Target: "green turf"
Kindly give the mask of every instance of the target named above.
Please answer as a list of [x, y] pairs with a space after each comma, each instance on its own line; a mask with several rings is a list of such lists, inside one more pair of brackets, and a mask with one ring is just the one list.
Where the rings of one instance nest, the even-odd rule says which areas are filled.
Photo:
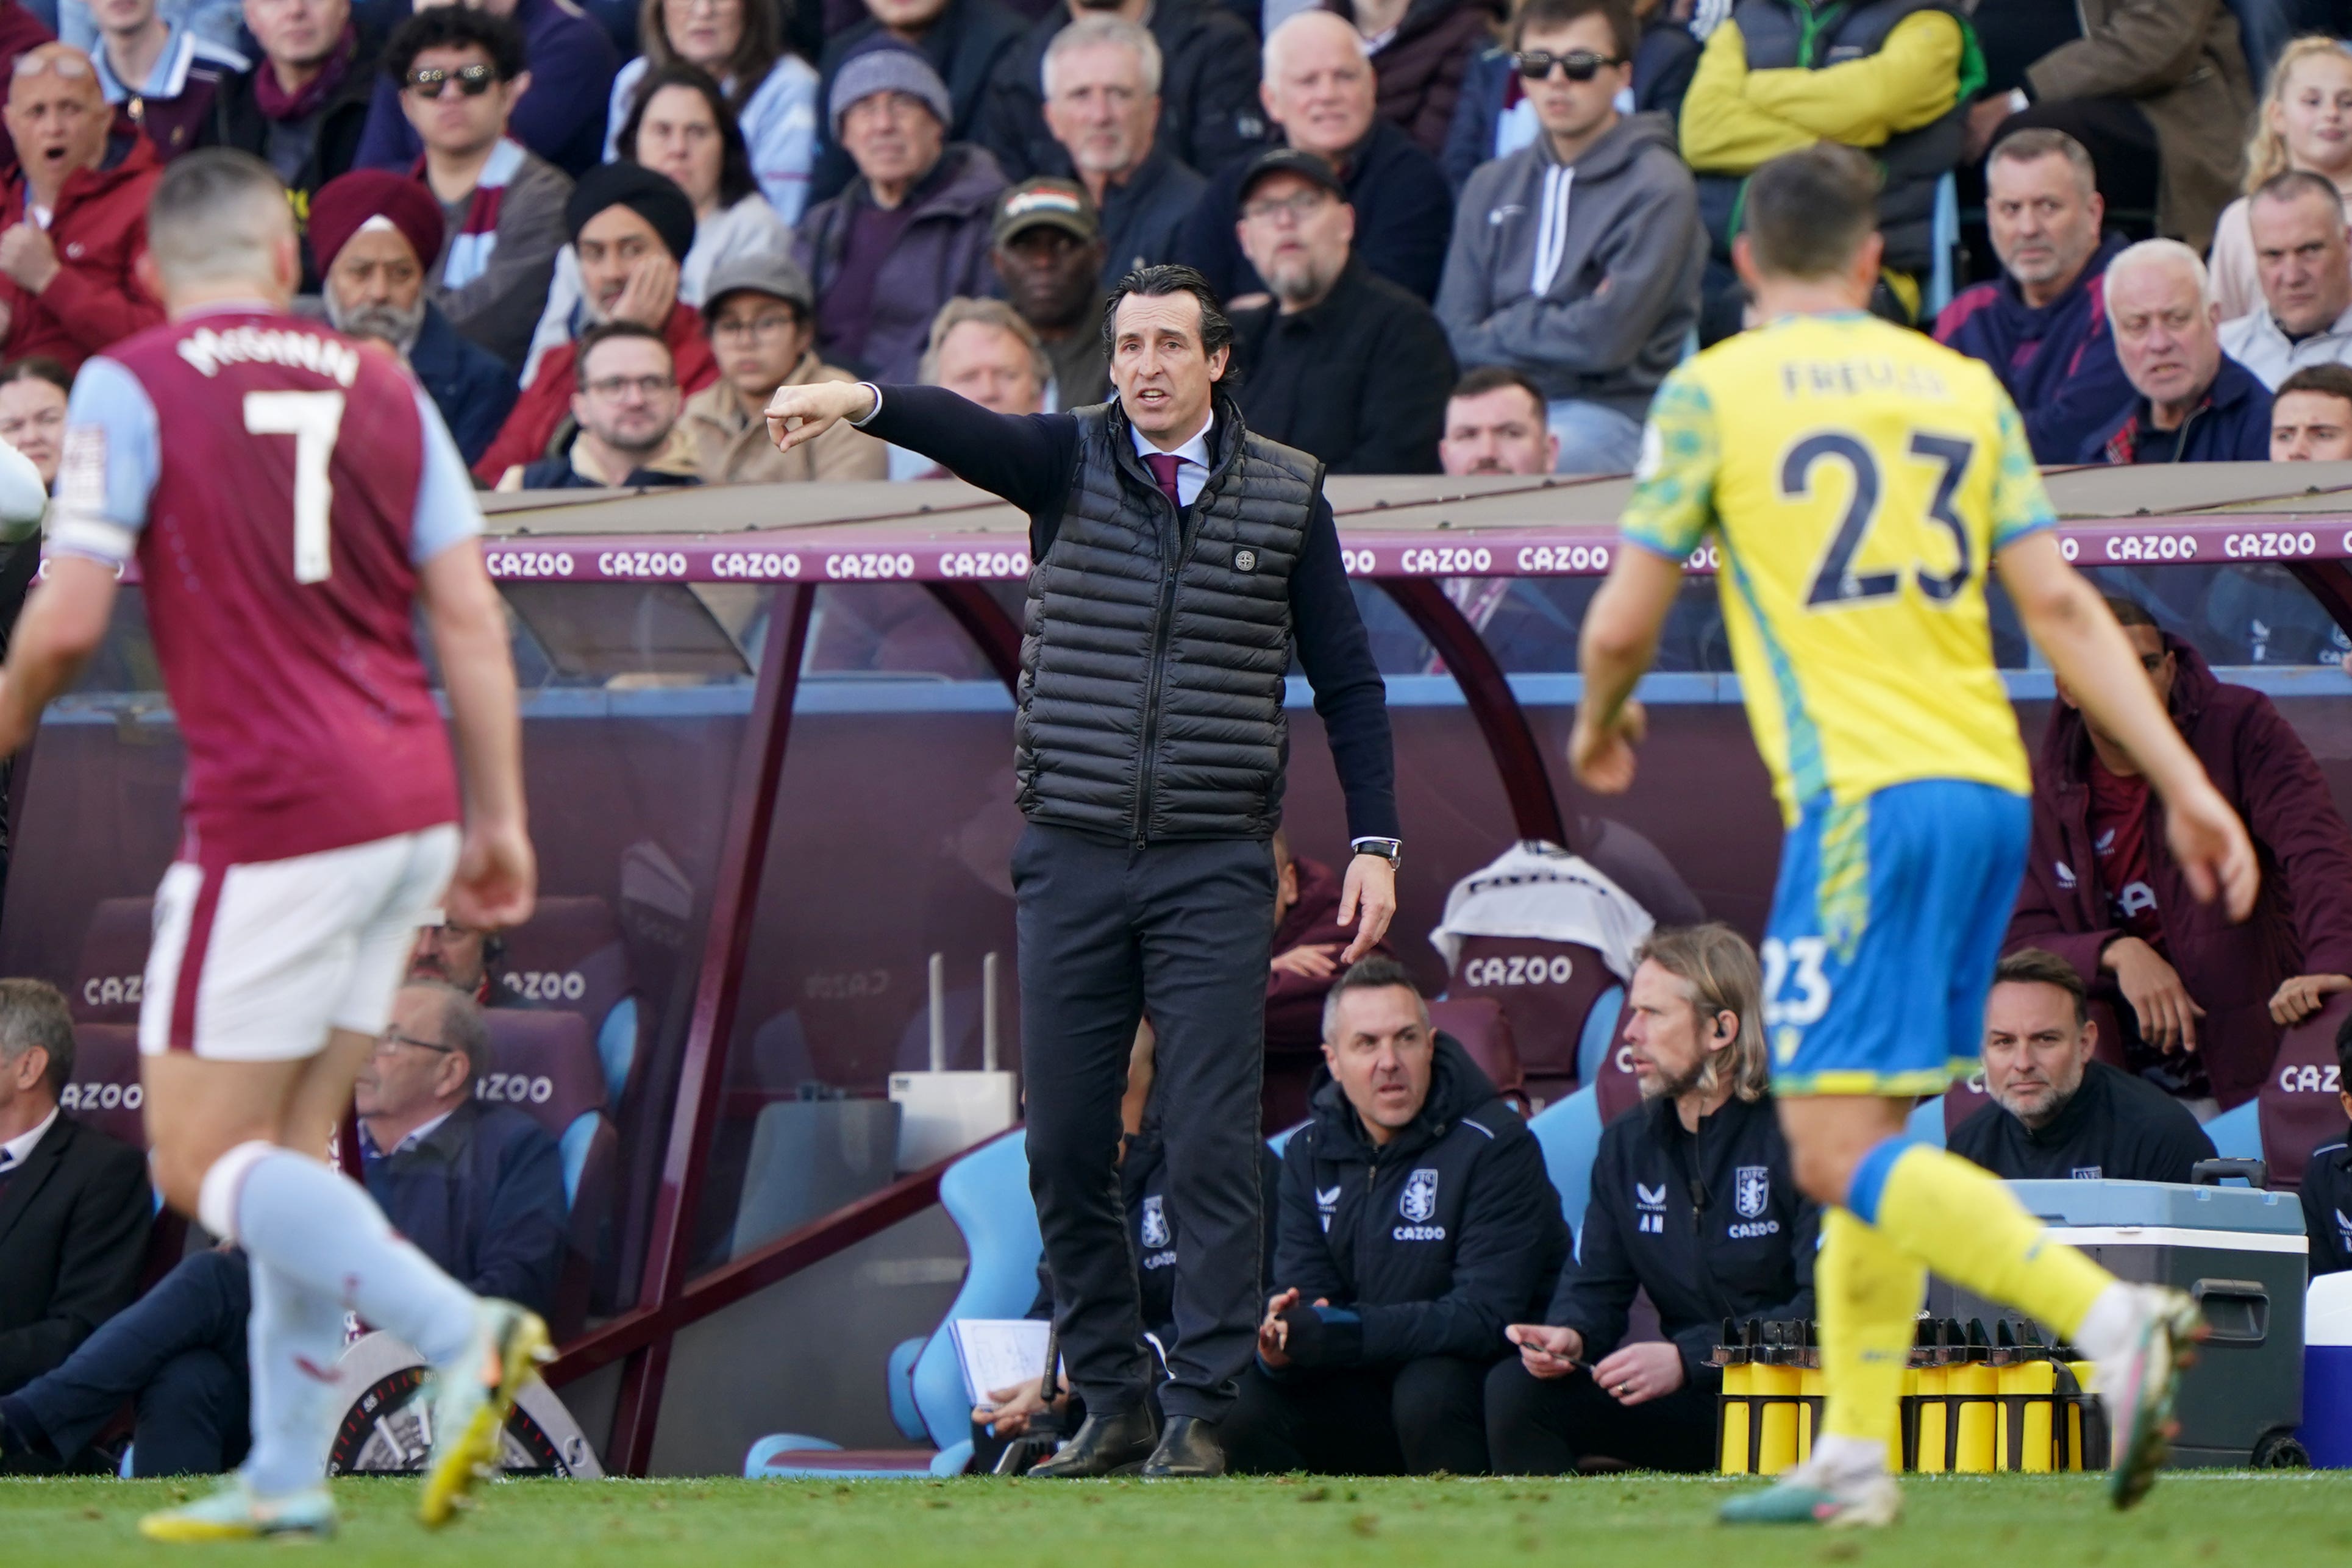
[[[921, 1568], [948, 1562], [1005, 1568], [1459, 1568], [1459, 1564], [1579, 1563], [1619, 1568], [1748, 1568], [1832, 1563], [2015, 1568], [2063, 1564], [2301, 1565], [2352, 1561], [2352, 1474], [2169, 1476], [2145, 1505], [2126, 1516], [2108, 1511], [2097, 1478], [1913, 1479], [1904, 1525], [1864, 1536], [1789, 1530], [1723, 1531], [1711, 1518], [1732, 1482], [1643, 1477], [1532, 1481], [1271, 1479], [1188, 1484], [997, 1482], [515, 1482], [492, 1489], [480, 1511], [436, 1536], [412, 1523], [413, 1485], [377, 1479], [339, 1484], [346, 1527], [333, 1562], [404, 1568], [478, 1563], [526, 1568], [674, 1563], [688, 1568], [755, 1562], [784, 1568]], [[0, 1479], [0, 1563], [84, 1567], [173, 1558], [227, 1562], [291, 1548], [239, 1545], [156, 1547], [135, 1536], [138, 1514], [187, 1491], [169, 1483]]]

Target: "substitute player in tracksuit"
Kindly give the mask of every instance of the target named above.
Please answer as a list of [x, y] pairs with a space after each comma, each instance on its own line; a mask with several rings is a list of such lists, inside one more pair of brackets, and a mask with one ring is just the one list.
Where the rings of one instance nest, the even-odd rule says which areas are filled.
[[1311, 1118], [1285, 1148], [1277, 1205], [1275, 1274], [1256, 1363], [1245, 1375], [1226, 1434], [1237, 1470], [1482, 1474], [1487, 1467], [1481, 1395], [1487, 1368], [1508, 1349], [1502, 1330], [1545, 1299], [1569, 1247], [1565, 1223], [1536, 1141], [1460, 1045], [1430, 1028], [1424, 1005], [1401, 964], [1377, 957], [1355, 964], [1330, 991], [1325, 1010], [1326, 1068], [1311, 1096]]
[[[1653, 934], [1629, 985], [1624, 1034], [1645, 1098], [1602, 1132], [1576, 1258], [1564, 1270], [1544, 1323], [1512, 1327], [1520, 1357], [1496, 1364], [1486, 1381], [1486, 1422], [1493, 1468], [1499, 1473], [1565, 1474], [1591, 1457], [1655, 1470], [1714, 1469], [1720, 1370], [1708, 1359], [1727, 1321], [1811, 1319], [1820, 1208], [1799, 1193], [1769, 1094], [1757, 959], [1746, 942], [1727, 927], [1713, 924]], [[1666, 1340], [1627, 1343], [1628, 1315], [1637, 1290], [1649, 1293]]]

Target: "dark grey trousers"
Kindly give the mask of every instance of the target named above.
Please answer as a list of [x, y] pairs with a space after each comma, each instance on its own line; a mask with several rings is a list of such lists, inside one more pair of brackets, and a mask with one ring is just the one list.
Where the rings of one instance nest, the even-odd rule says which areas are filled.
[[1168, 1215], [1179, 1243], [1173, 1302], [1178, 1341], [1168, 1347], [1169, 1380], [1159, 1394], [1166, 1415], [1219, 1418], [1232, 1403], [1237, 1377], [1251, 1360], [1262, 1305], [1262, 1205], [1258, 1157], [1264, 1005], [1274, 923], [1275, 875], [1269, 846], [1252, 840], [1160, 843], [1142, 849], [1052, 826], [1030, 825], [1014, 854], [1028, 1156], [1063, 1356], [1091, 1413], [1115, 1415], [1141, 1404], [1153, 1369], [1142, 1333], [1134, 1258], [1117, 1174], [1120, 1104], [1136, 1025], [1148, 1014], [1156, 1031], [1154, 1103], [1165, 1131]]

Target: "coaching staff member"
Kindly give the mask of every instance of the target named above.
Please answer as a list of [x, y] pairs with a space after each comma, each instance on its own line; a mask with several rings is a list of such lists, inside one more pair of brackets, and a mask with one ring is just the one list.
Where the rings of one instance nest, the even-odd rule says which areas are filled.
[[2071, 963], [2052, 952], [2029, 946], [2001, 959], [1987, 1003], [1982, 1062], [1989, 1103], [1951, 1131], [1949, 1149], [2004, 1179], [2116, 1179], [2188, 1184], [2195, 1163], [2215, 1157], [2214, 1146], [2189, 1110], [2152, 1083], [2093, 1059], [2098, 1026], [2089, 1016], [2084, 984]]
[[1426, 1007], [1405, 970], [1391, 958], [1370, 957], [1343, 973], [1325, 1000], [1324, 1058], [1307, 1122], [1283, 1152], [1272, 1295], [1258, 1340], [1259, 1365], [1245, 1374], [1229, 1426], [1235, 1468], [1261, 1472], [1481, 1474], [1487, 1468], [1481, 1393], [1488, 1367], [1507, 1352], [1503, 1327], [1543, 1300], [1569, 1249], [1568, 1232], [1536, 1140], [1460, 1045], [1431, 1028]]
[[[1642, 951], [1628, 993], [1624, 1035], [1644, 1098], [1602, 1132], [1578, 1258], [1564, 1269], [1545, 1324], [1516, 1324], [1507, 1331], [1521, 1356], [1495, 1366], [1486, 1384], [1486, 1419], [1493, 1466], [1498, 1473], [1564, 1474], [1590, 1457], [1654, 1470], [1713, 1470], [1721, 1371], [1708, 1360], [1725, 1319], [1811, 1319], [1820, 1209], [1800, 1196], [1769, 1094], [1758, 960], [1745, 941], [1723, 924], [1656, 931]], [[1668, 1338], [1663, 1342], [1622, 1343], [1636, 1289], [1647, 1290]]]
[[[1283, 681], [1295, 645], [1328, 733], [1357, 851], [1345, 874], [1339, 917], [1355, 928], [1345, 963], [1370, 950], [1393, 915], [1397, 821], [1385, 693], [1355, 609], [1317, 460], [1250, 433], [1223, 386], [1232, 331], [1205, 279], [1190, 268], [1159, 265], [1130, 273], [1110, 297], [1104, 321], [1117, 401], [1055, 415], [997, 416], [940, 388], [840, 384], [782, 387], [768, 408], [771, 434], [786, 451], [845, 418], [1028, 511], [1033, 542], [1015, 732], [1017, 797], [1030, 825], [1013, 856], [1031, 1180], [1057, 1300], [1059, 1343], [1089, 1415], [1040, 1477], [1098, 1476], [1143, 1461], [1145, 1477], [1217, 1475], [1225, 1462], [1217, 1426], [1253, 1351], [1259, 1308], [1261, 1199], [1255, 1149], [1276, 875], [1268, 841], [1279, 824], [1286, 742]], [[1150, 1372], [1114, 1164], [1129, 1042], [1146, 1009], [1155, 1025], [1171, 1221], [1186, 1239], [1176, 1279], [1176, 1327], [1159, 1433], [1143, 1399]]]

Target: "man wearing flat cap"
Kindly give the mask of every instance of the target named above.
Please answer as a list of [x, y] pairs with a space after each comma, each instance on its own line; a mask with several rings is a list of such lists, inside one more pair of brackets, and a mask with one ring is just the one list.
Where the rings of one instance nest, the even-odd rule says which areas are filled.
[[399, 353], [435, 403], [465, 459], [470, 463], [488, 447], [517, 399], [513, 374], [495, 354], [461, 336], [426, 291], [427, 268], [442, 249], [445, 228], [441, 208], [425, 184], [384, 170], [353, 170], [331, 181], [312, 197], [310, 236], [322, 275], [322, 295], [330, 323], [345, 334], [383, 340]]
[[[699, 312], [678, 298], [679, 266], [692, 244], [697, 221], [690, 201], [674, 181], [634, 163], [615, 163], [593, 167], [574, 185], [564, 212], [567, 236], [578, 258], [584, 324], [632, 321], [661, 334], [673, 354], [677, 384], [691, 395], [719, 377]], [[551, 455], [550, 444], [569, 415], [576, 380], [576, 343], [563, 343], [547, 351], [489, 450], [475, 462], [473, 472], [486, 483], [493, 483], [510, 468], [529, 465]]]
[[1099, 216], [1083, 188], [1072, 180], [1038, 176], [1011, 188], [1001, 198], [993, 219], [992, 261], [1005, 297], [1037, 335], [1053, 364], [1051, 408], [1065, 409], [1102, 401], [1109, 395], [1108, 352], [1101, 332], [1103, 293], [1099, 281], [1106, 249]]
[[768, 400], [779, 387], [855, 380], [848, 373], [824, 362], [814, 350], [814, 290], [804, 272], [788, 258], [756, 251], [721, 261], [712, 271], [702, 309], [707, 332], [719, 363], [721, 376], [686, 403], [680, 423], [696, 442], [699, 474], [706, 483], [875, 480], [887, 478], [887, 454], [884, 444], [845, 424], [790, 453], [779, 452], [768, 438], [763, 416]]
[[819, 352], [826, 361], [885, 381], [913, 381], [934, 314], [951, 297], [993, 292], [989, 254], [992, 208], [1006, 183], [991, 153], [974, 145], [946, 142], [953, 112], [947, 89], [922, 53], [892, 38], [878, 37], [841, 64], [827, 107], [834, 138], [847, 150], [859, 173], [839, 195], [811, 207], [799, 226], [794, 254], [814, 286]]

